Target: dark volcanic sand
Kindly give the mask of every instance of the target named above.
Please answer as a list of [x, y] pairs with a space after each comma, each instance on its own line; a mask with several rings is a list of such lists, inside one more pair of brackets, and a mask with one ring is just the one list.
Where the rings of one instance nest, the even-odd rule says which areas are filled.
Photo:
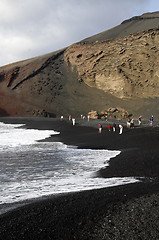
[[[159, 171], [159, 127], [137, 127], [133, 129], [128, 129], [124, 128], [123, 134], [119, 136], [118, 131], [114, 133], [107, 130], [105, 122], [102, 122], [104, 128], [101, 134], [98, 133], [97, 126], [98, 121], [78, 121], [81, 123], [72, 127], [71, 122], [52, 119], [15, 119], [7, 118], [2, 120], [8, 123], [18, 123], [27, 122], [27, 126], [31, 128], [46, 129], [53, 129], [61, 132], [61, 134], [53, 136], [46, 141], [61, 141], [69, 145], [76, 145], [81, 148], [99, 148], [121, 150], [121, 154], [115, 158], [110, 160], [110, 166], [99, 171], [98, 175], [102, 177], [127, 176], [135, 176], [142, 180], [138, 183], [102, 189], [58, 195], [35, 201], [20, 208], [0, 216], [0, 239], [15, 239], [38, 240], [42, 239], [46, 240], [51, 239], [86, 239], [137, 240], [154, 240], [159, 239], [159, 183], [158, 179]], [[80, 125], [88, 125], [86, 127]]]

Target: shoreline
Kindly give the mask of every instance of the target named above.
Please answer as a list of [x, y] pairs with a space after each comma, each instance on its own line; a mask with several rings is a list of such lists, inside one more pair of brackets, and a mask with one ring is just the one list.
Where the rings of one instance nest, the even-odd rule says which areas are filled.
[[158, 179], [159, 171], [158, 155], [159, 131], [159, 127], [137, 127], [133, 129], [124, 129], [122, 136], [117, 132], [113, 133], [108, 131], [105, 122], [102, 123], [104, 128], [101, 134], [98, 133], [97, 124], [98, 120], [90, 123], [83, 124], [85, 120], [79, 120], [75, 127], [68, 121], [56, 119], [8, 118], [0, 118], [0, 121], [8, 123], [27, 123], [26, 128], [33, 128], [60, 131], [60, 135], [54, 135], [43, 141], [59, 141], [69, 145], [75, 145], [82, 148], [118, 150], [122, 151], [119, 155], [109, 160], [109, 166], [98, 171], [98, 176], [106, 178], [109, 177], [130, 176], [143, 178], [143, 182], [93, 190], [84, 191], [50, 196], [32, 201], [32, 202], [0, 216], [1, 225], [0, 232], [4, 239], [95, 239], [140, 239], [155, 239], [159, 238], [159, 234], [158, 229], [159, 221], [156, 216], [159, 214], [159, 183]]

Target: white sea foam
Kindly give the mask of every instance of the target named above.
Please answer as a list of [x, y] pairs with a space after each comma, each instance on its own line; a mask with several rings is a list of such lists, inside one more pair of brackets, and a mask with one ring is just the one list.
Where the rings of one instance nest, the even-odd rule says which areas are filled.
[[0, 179], [1, 183], [0, 188], [1, 193], [0, 198], [0, 204], [7, 203], [11, 203], [24, 200], [38, 197], [51, 194], [55, 194], [65, 192], [82, 191], [80, 190], [96, 189], [124, 184], [133, 183], [139, 181], [134, 178], [101, 178], [95, 177], [95, 173], [102, 168], [108, 166], [110, 158], [117, 156], [121, 151], [96, 150], [71, 148], [62, 143], [52, 142], [36, 142], [53, 134], [58, 134], [54, 131], [49, 131], [18, 128], [23, 126], [21, 125], [5, 125], [1, 123], [0, 128]]
[[58, 134], [60, 133], [52, 130], [41, 130], [31, 129], [19, 128], [21, 127], [25, 125], [26, 124], [5, 124], [1, 122], [0, 123], [0, 148], [7, 149], [7, 147], [10, 148], [14, 148], [18, 146], [25, 145], [30, 145], [36, 143], [36, 141], [44, 139], [50, 136], [51, 135]]

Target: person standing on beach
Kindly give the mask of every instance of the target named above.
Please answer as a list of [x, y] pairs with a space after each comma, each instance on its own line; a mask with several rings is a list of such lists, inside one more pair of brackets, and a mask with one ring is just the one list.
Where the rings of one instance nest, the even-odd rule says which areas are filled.
[[117, 124], [113, 123], [113, 132], [117, 131], [116, 130], [116, 125]]
[[120, 123], [119, 125], [119, 134], [122, 134], [123, 132], [123, 127]]
[[100, 124], [98, 124], [98, 130], [100, 134], [102, 131], [102, 125]]
[[141, 123], [141, 122], [142, 120], [141, 121], [142, 117], [141, 114], [138, 119], [138, 123], [140, 127]]
[[112, 127], [111, 126], [111, 125], [108, 125], [107, 127], [110, 132]]
[[134, 120], [132, 118], [130, 122], [130, 127], [133, 128], [134, 128]]
[[153, 124], [154, 118], [152, 114], [150, 117], [150, 126], [154, 125]]
[[75, 125], [75, 118], [72, 118], [72, 124]]
[[130, 125], [130, 119], [128, 119], [127, 122], [127, 128], [130, 128], [131, 123]]

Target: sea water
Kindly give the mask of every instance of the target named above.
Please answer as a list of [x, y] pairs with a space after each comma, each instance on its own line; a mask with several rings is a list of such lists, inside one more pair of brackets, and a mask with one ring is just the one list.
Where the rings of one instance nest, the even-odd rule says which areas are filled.
[[51, 135], [60, 133], [50, 130], [44, 130], [28, 129], [24, 128], [22, 124], [5, 124], [0, 121], [0, 203], [0, 214], [1, 214], [13, 207], [15, 203], [24, 201], [26, 200], [54, 194], [101, 188], [136, 182], [136, 178], [100, 178], [96, 176], [96, 172], [102, 168], [108, 166], [110, 158], [117, 156], [121, 151], [96, 150], [88, 149], [78, 149], [74, 146], [68, 146], [60, 142], [45, 142], [37, 141], [47, 138]]

